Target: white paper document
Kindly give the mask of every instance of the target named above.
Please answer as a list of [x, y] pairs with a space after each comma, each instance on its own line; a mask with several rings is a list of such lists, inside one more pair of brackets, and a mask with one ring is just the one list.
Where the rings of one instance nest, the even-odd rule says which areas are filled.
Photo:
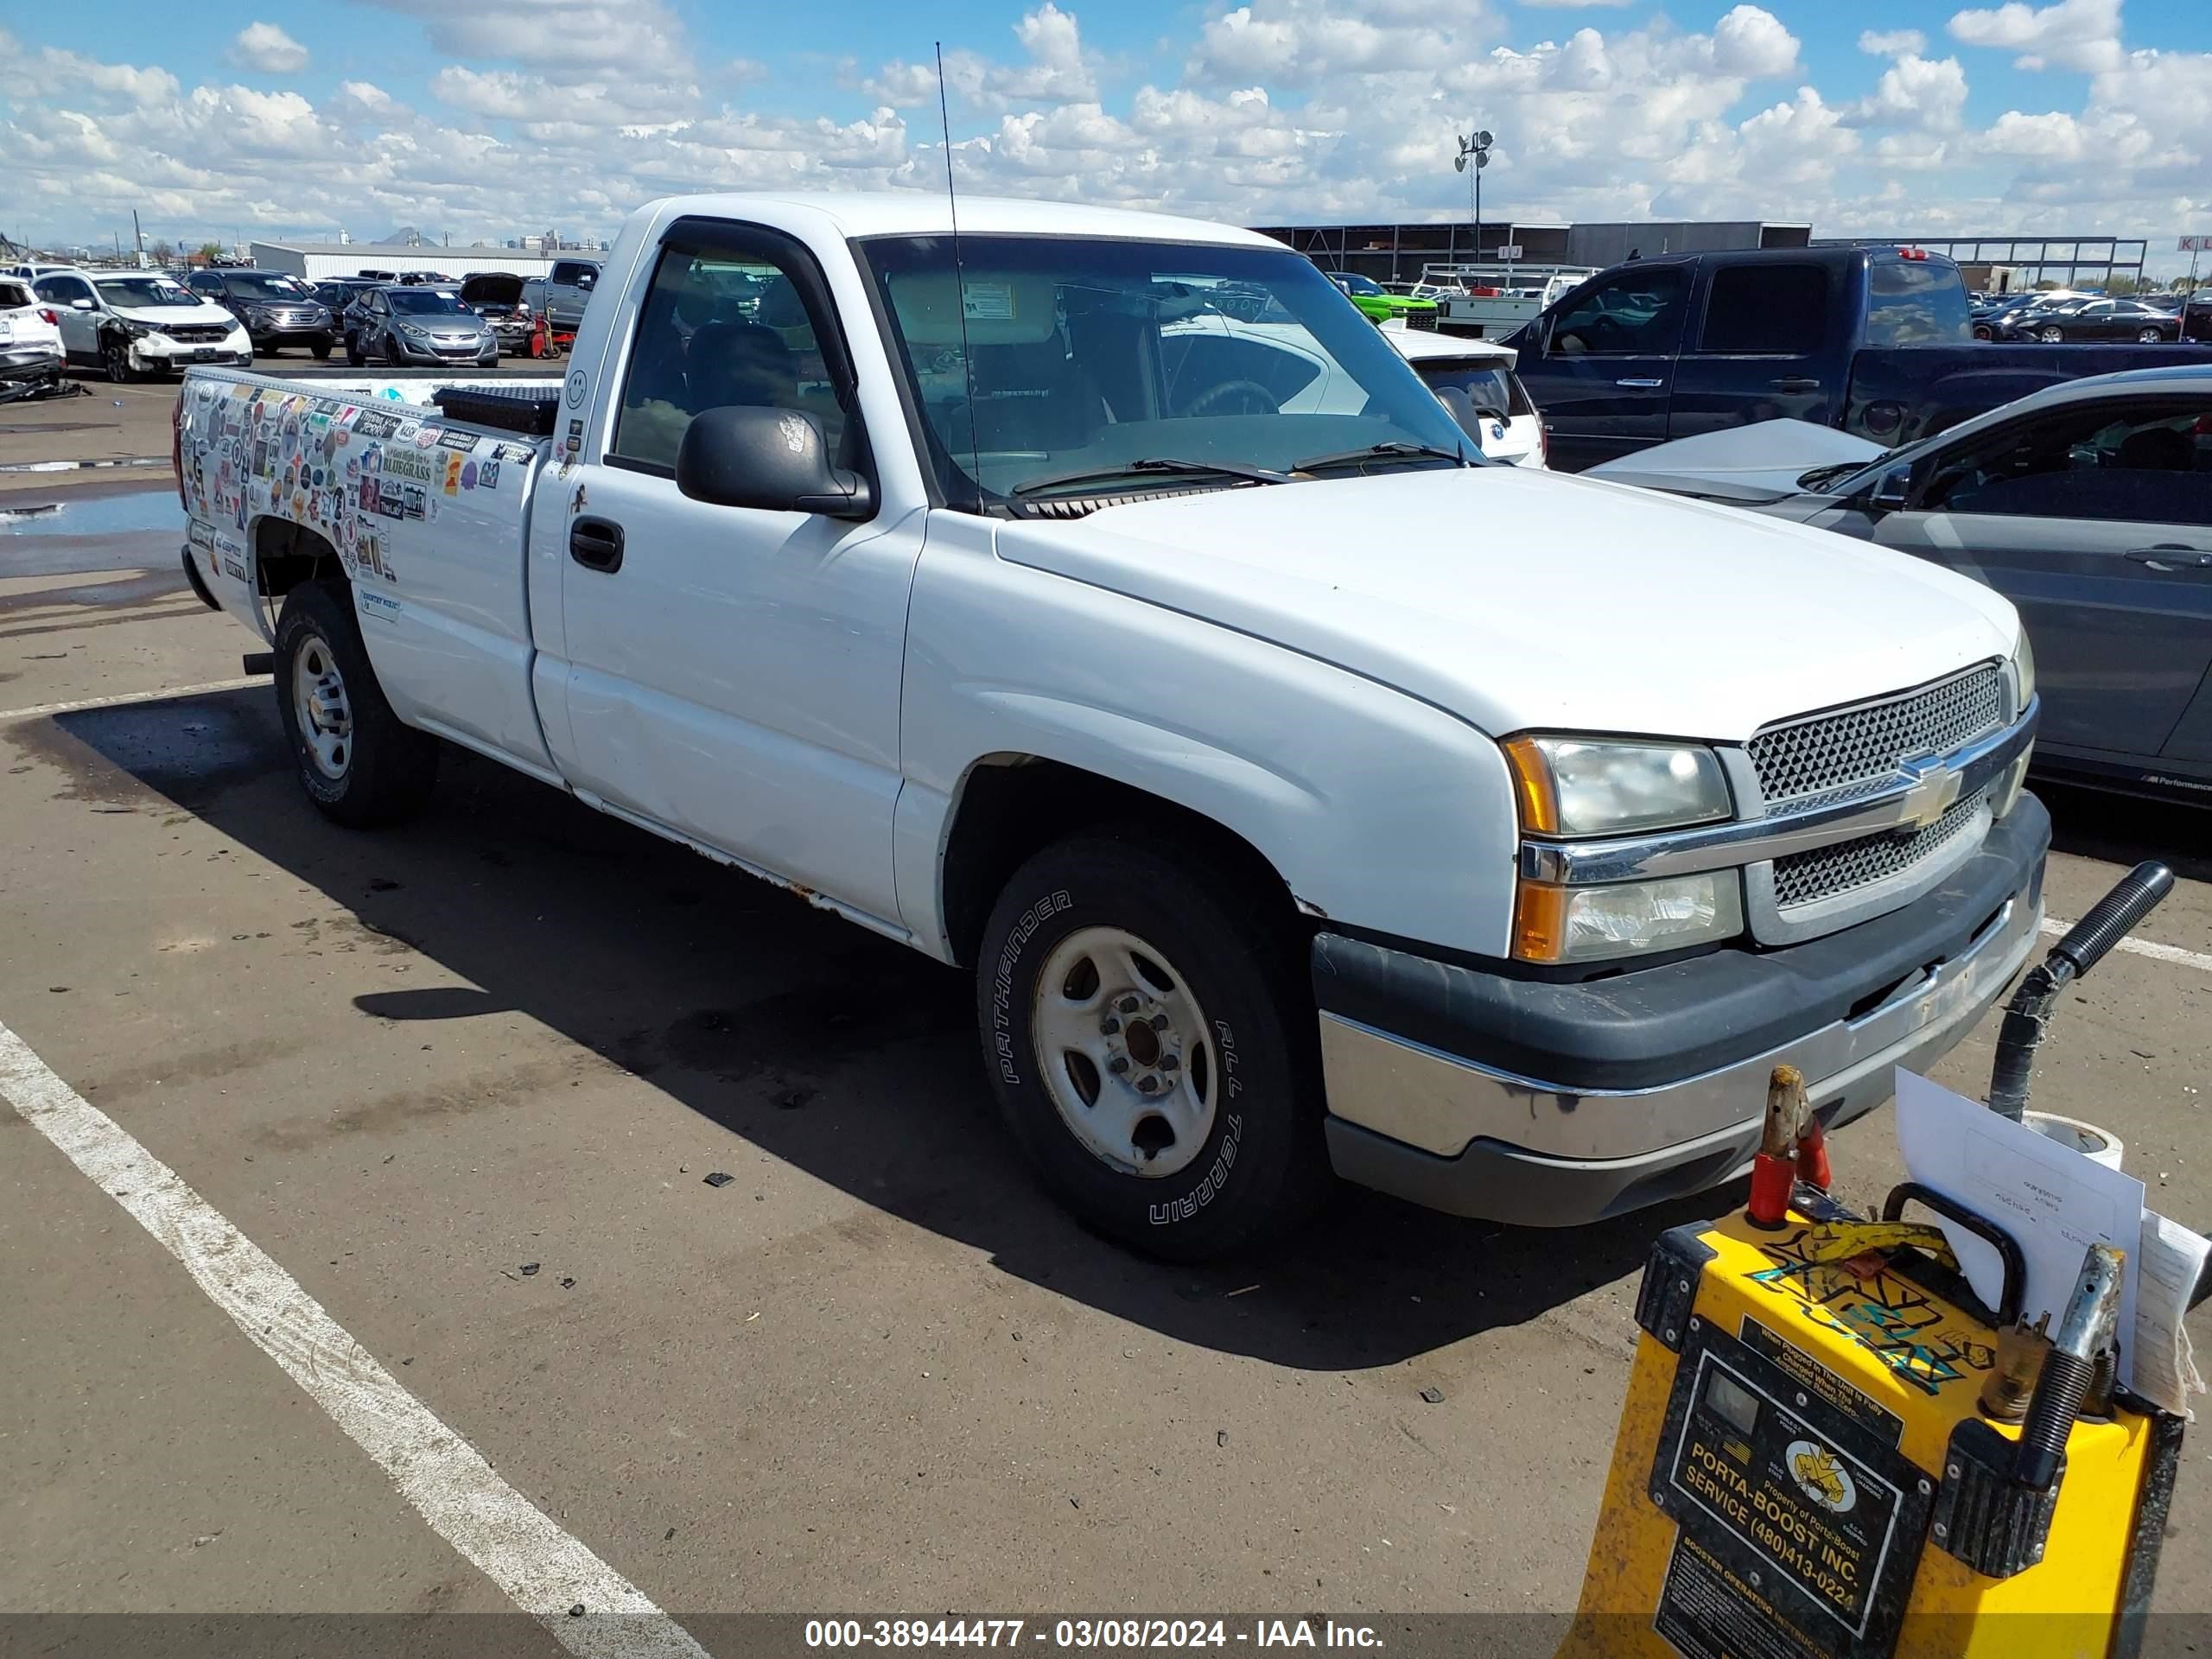
[[[2107, 1243], [2126, 1253], [2120, 1319], [2121, 1382], [2134, 1388], [2142, 1371], [2137, 1310], [2141, 1265], [2145, 1190], [2144, 1184], [1900, 1067], [1897, 1074], [1896, 1129], [1901, 1153], [1911, 1179], [1994, 1223], [2017, 1242], [2027, 1264], [2022, 1317], [2031, 1325], [2047, 1312], [2055, 1333], [2091, 1243]], [[1999, 1304], [2004, 1271], [1998, 1249], [1960, 1224], [1943, 1219], [1941, 1224], [1975, 1294], [1993, 1310]]]
[[2139, 1394], [2171, 1412], [2192, 1416], [2187, 1396], [2205, 1392], [2205, 1382], [2196, 1370], [2191, 1343], [2183, 1319], [2212, 1249], [2212, 1243], [2171, 1219], [2146, 1210], [2143, 1214], [2133, 1385]]

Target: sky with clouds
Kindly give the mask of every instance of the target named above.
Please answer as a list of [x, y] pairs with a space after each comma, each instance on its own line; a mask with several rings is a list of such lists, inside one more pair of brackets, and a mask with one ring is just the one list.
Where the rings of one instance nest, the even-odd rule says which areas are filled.
[[2202, 0], [2011, 0], [1988, 6], [1624, 0], [976, 0], [709, 3], [705, 0], [79, 0], [0, 15], [0, 228], [42, 244], [110, 241], [137, 209], [150, 240], [280, 234], [377, 238], [404, 224], [448, 232], [455, 245], [548, 228], [598, 237], [652, 196], [702, 188], [943, 187], [933, 40], [943, 39], [955, 167], [963, 189], [1155, 207], [1247, 224], [1452, 217], [1465, 213], [1465, 182], [1451, 171], [1453, 133], [1476, 122], [1498, 135], [1483, 206], [1491, 222], [1664, 218], [1809, 220], [1820, 233], [2103, 232], [2153, 237], [2153, 269], [2173, 268], [2176, 232], [2212, 230], [2212, 61]]

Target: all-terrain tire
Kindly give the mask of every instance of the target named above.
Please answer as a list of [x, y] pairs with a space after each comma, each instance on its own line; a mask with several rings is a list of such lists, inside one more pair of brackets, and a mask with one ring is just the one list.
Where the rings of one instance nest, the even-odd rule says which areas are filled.
[[[1095, 1230], [1146, 1255], [1188, 1262], [1229, 1253], [1285, 1228], [1309, 1211], [1329, 1191], [1318, 1041], [1305, 942], [1284, 898], [1232, 861], [1161, 846], [1166, 834], [1137, 825], [1062, 841], [1033, 855], [1007, 882], [985, 928], [976, 969], [980, 1033], [986, 1066], [1005, 1118], [1048, 1186], [1077, 1217]], [[1161, 1027], [1184, 1057], [1181, 1075], [1195, 1086], [1205, 1066], [1211, 1105], [1205, 1130], [1164, 1149], [1173, 1173], [1102, 1154], [1078, 1127], [1085, 1081], [1102, 1092], [1129, 1084], [1128, 1072], [1109, 1078], [1103, 1065], [1131, 1063], [1128, 1049], [1102, 1049], [1103, 1064], [1090, 1064], [1050, 1034], [1071, 1028], [1048, 997], [1086, 995], [1085, 940], [1133, 939], [1139, 967], [1130, 1001], [1197, 1011], [1187, 1033]], [[1173, 1085], [1177, 1074], [1148, 1073], [1140, 1056], [1137, 1082]], [[1122, 1019], [1109, 987], [1098, 1021]], [[1050, 982], [1077, 951], [1076, 981]]]
[[[434, 787], [440, 757], [437, 739], [400, 722], [381, 690], [362, 640], [349, 589], [340, 583], [312, 581], [296, 587], [287, 597], [276, 630], [276, 689], [280, 715], [304, 789], [319, 810], [334, 821], [353, 828], [395, 823], [420, 809]], [[344, 719], [334, 719], [327, 695], [334, 682]]]

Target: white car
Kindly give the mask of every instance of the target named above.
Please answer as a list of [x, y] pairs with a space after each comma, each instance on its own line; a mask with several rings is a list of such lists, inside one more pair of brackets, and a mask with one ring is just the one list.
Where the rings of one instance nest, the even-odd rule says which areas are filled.
[[0, 397], [11, 389], [60, 379], [64, 358], [57, 311], [40, 301], [22, 280], [0, 276]]
[[199, 298], [167, 274], [152, 270], [100, 273], [67, 270], [48, 273], [35, 283], [36, 293], [60, 315], [62, 342], [70, 362], [105, 368], [111, 380], [122, 382], [199, 364], [250, 366], [253, 351], [246, 329], [226, 309]]
[[1401, 323], [1382, 326], [1382, 332], [1411, 364], [1415, 372], [1479, 442], [1485, 455], [1493, 460], [1535, 468], [1547, 468], [1547, 440], [1542, 421], [1516, 373], [1517, 351], [1492, 342], [1408, 328]]
[[[1010, 1128], [1052, 1189], [1094, 1228], [1156, 1255], [1201, 1257], [1293, 1224], [1335, 1173], [1465, 1215], [1566, 1226], [1706, 1190], [1745, 1169], [1760, 1144], [1770, 1075], [1787, 1061], [1832, 1125], [1859, 1116], [1967, 1034], [2036, 947], [2049, 815], [2020, 785], [2040, 709], [2014, 607], [1961, 575], [1799, 525], [1554, 473], [1479, 463], [1440, 401], [1304, 256], [1255, 233], [1146, 212], [963, 198], [957, 265], [944, 197], [912, 192], [683, 196], [640, 207], [605, 264], [563, 378], [491, 386], [192, 372], [178, 401], [175, 454], [193, 581], [270, 650], [286, 747], [307, 798], [340, 825], [374, 825], [423, 804], [448, 743], [474, 751], [971, 975], [976, 1053]], [[1312, 406], [1275, 340], [1225, 326], [1232, 305], [1329, 365]]]

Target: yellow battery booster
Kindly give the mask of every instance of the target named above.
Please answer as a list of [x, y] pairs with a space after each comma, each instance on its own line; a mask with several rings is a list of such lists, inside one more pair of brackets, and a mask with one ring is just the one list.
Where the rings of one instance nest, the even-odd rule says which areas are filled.
[[1653, 1250], [1639, 1299], [1637, 1348], [1577, 1618], [1560, 1656], [1605, 1659], [1872, 1659], [1876, 1656], [2100, 1658], [2133, 1652], [2147, 1604], [2182, 1443], [2182, 1421], [2119, 1396], [2102, 1415], [2072, 1421], [2052, 1485], [2038, 1491], [2018, 1478], [2021, 1425], [1992, 1421], [1978, 1406], [1999, 1365], [1999, 1328], [1949, 1269], [1911, 1243], [1821, 1260], [1865, 1223], [1806, 1195], [1779, 1230], [1764, 1231], [1742, 1217], [1664, 1234]]
[[[1655, 1243], [1637, 1300], [1639, 1338], [1579, 1609], [1559, 1659], [2110, 1659], [2138, 1651], [2179, 1459], [2183, 1421], [2116, 1386], [2120, 1253], [2093, 1245], [2056, 1330], [2020, 1322], [2024, 1267], [2004, 1229], [1923, 1188], [1900, 1186], [1872, 1222], [1799, 1179], [1767, 1211], [1669, 1231]], [[1959, 1274], [1940, 1230], [1904, 1217], [1916, 1203], [1988, 1239], [2006, 1260], [2002, 1306], [1986, 1308]], [[1781, 1067], [1770, 1100], [1770, 1153], [1778, 1120], [1802, 1111], [1802, 1083]], [[2101, 955], [2164, 893], [2161, 887], [2104, 916]], [[1999, 1068], [2025, 1099], [2025, 1060], [2000, 1052]]]

